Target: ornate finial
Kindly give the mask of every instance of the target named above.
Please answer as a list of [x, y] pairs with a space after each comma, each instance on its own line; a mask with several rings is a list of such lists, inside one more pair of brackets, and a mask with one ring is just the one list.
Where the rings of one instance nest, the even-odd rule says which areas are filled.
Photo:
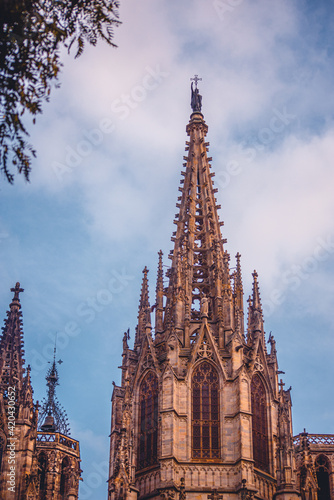
[[283, 392], [283, 387], [284, 389], [285, 384], [281, 378], [279, 383], [280, 384], [278, 384], [280, 388], [280, 392]]
[[12, 305], [16, 304], [20, 307], [19, 297], [19, 293], [20, 293], [24, 291], [24, 289], [20, 287], [20, 283], [18, 281], [13, 289], [12, 287], [10, 291], [14, 293], [14, 295], [11, 306]]
[[258, 274], [256, 270], [254, 270], [253, 274], [252, 272], [253, 280], [253, 308], [257, 310], [262, 313], [262, 309], [261, 305], [259, 288], [258, 279]]
[[242, 290], [242, 279], [241, 270], [241, 266], [240, 262], [241, 254], [238, 252], [236, 255], [236, 265], [235, 282], [236, 286], [241, 288]]
[[202, 78], [199, 78], [198, 75], [195, 74], [194, 78], [191, 78], [190, 80], [195, 82], [196, 88], [197, 90], [197, 85], [198, 81], [202, 81]]
[[144, 277], [143, 275], [141, 294], [140, 301], [140, 310], [145, 310], [151, 306], [149, 306], [148, 289], [148, 273], [149, 271], [146, 265], [142, 272], [143, 272]]
[[[200, 81], [203, 79], [198, 77], [198, 75], [195, 75], [195, 77], [190, 79], [192, 83], [191, 84], [191, 105], [193, 112], [201, 112], [202, 102], [202, 97], [199, 93], [198, 86], [197, 88], [198, 81]], [[193, 87], [193, 82], [195, 82], [195, 90]]]
[[[46, 379], [47, 385], [47, 397], [42, 402], [39, 414], [39, 419], [38, 428], [44, 432], [52, 432], [50, 433], [59, 432], [65, 435], [69, 435], [70, 433], [66, 412], [61, 406], [56, 396], [56, 386], [60, 384], [58, 382], [59, 378], [56, 365], [56, 341], [55, 339], [54, 355], [52, 364], [47, 373]], [[59, 360], [58, 363], [61, 364], [63, 360]]]
[[141, 291], [139, 304], [138, 321], [135, 337], [135, 347], [139, 348], [147, 325], [151, 323], [150, 318], [150, 314], [151, 310], [149, 301], [148, 278], [148, 274], [149, 270], [146, 266], [143, 270], [143, 275]]

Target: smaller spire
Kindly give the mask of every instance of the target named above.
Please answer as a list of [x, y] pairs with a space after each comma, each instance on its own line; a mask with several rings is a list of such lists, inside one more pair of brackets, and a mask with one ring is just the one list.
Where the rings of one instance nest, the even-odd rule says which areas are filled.
[[47, 386], [47, 397], [42, 402], [39, 417], [38, 429], [42, 431], [51, 433], [58, 432], [65, 435], [70, 435], [70, 432], [67, 415], [65, 411], [61, 406], [56, 396], [56, 388], [59, 384], [58, 382], [59, 378], [56, 363], [61, 364], [62, 360], [61, 359], [56, 362], [56, 343], [55, 341], [54, 353], [52, 365], [49, 369], [46, 376]]
[[156, 297], [156, 301], [155, 324], [155, 331], [156, 335], [162, 332], [163, 328], [163, 297], [164, 293], [163, 278], [163, 265], [162, 260], [163, 252], [160, 250], [158, 254], [159, 256], [158, 270], [157, 274]]
[[243, 294], [243, 287], [242, 280], [241, 267], [240, 262], [241, 254], [238, 252], [236, 255], [236, 269], [235, 282], [235, 286], [237, 290], [239, 289]]
[[258, 280], [258, 275], [256, 271], [252, 272], [253, 280], [253, 290], [252, 297], [250, 297], [249, 303], [248, 332], [250, 334], [256, 331], [260, 331], [264, 336], [263, 325], [263, 314], [260, 296]]
[[142, 284], [140, 301], [139, 310], [147, 310], [147, 307], [150, 307], [149, 303], [148, 286], [148, 278], [147, 276], [149, 271], [145, 265], [145, 267], [143, 271], [143, 275], [144, 273]]
[[262, 314], [262, 308], [260, 298], [259, 288], [258, 281], [258, 275], [255, 269], [253, 273], [252, 272], [253, 280], [253, 308], [261, 311]]
[[136, 331], [135, 342], [135, 347], [139, 347], [147, 325], [151, 325], [150, 314], [149, 292], [148, 289], [148, 278], [147, 276], [149, 271], [145, 265], [143, 272], [144, 276], [142, 282], [141, 292], [139, 305], [138, 318], [138, 323]]
[[235, 324], [239, 326], [239, 330], [244, 337], [244, 322], [243, 299], [243, 287], [241, 270], [240, 259], [241, 256], [239, 252], [236, 255], [236, 270], [234, 274], [234, 291], [233, 296], [234, 294], [235, 314]]
[[22, 318], [21, 306], [19, 298], [19, 293], [24, 291], [17, 282], [15, 287], [10, 290], [15, 294], [9, 306], [9, 311], [7, 311], [7, 315], [0, 340], [0, 387], [4, 392], [10, 386], [16, 386], [17, 394], [21, 391], [24, 380], [24, 354], [23, 341]]

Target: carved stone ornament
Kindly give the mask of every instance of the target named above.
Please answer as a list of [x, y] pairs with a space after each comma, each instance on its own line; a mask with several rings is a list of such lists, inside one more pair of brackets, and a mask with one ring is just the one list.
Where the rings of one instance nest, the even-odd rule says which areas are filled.
[[154, 364], [152, 356], [150, 352], [148, 351], [145, 355], [143, 359], [142, 366], [143, 370], [152, 367], [154, 367]]
[[170, 488], [169, 488], [160, 492], [160, 496], [161, 500], [175, 500], [175, 493], [174, 489]]
[[212, 349], [205, 336], [198, 350], [198, 358], [212, 358], [213, 353], [212, 350]]
[[262, 372], [264, 371], [264, 367], [259, 356], [257, 356], [254, 363], [254, 369], [257, 371]]

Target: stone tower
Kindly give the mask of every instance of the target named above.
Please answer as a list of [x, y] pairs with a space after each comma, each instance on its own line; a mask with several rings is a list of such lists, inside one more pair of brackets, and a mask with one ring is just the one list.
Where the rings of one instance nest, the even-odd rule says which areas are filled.
[[0, 494], [0, 499], [21, 499], [25, 498], [27, 480], [31, 478], [35, 463], [35, 453], [37, 433], [37, 421], [38, 413], [37, 406], [33, 402], [33, 391], [30, 378], [30, 366], [25, 372], [24, 363], [22, 316], [19, 294], [24, 291], [17, 282], [15, 288], [10, 290], [15, 293], [8, 312], [0, 342], [0, 459], [1, 463]]
[[293, 443], [290, 389], [285, 390], [283, 382], [279, 381], [276, 342], [271, 334], [266, 342], [257, 272], [253, 272], [253, 289], [248, 301], [248, 320], [245, 326], [240, 253], [230, 270], [230, 256], [225, 248], [226, 240], [222, 238], [217, 203], [206, 138], [208, 129], [201, 111], [202, 101], [195, 76], [195, 86], [192, 90], [191, 106], [193, 111], [186, 129], [188, 139], [175, 220], [176, 229], [172, 237], [174, 247], [169, 256], [171, 264], [167, 272], [168, 286], [164, 287], [162, 251], [159, 255], [155, 300], [152, 307], [149, 300], [148, 269], [144, 268], [134, 349], [128, 347], [128, 333], [124, 333], [121, 386], [113, 385], [108, 500], [162, 499], [213, 500], [260, 499], [295, 500], [299, 498]]
[[[56, 363], [56, 347], [55, 347], [53, 361], [46, 377], [47, 385], [47, 396], [42, 402], [39, 412], [37, 440], [37, 458], [39, 474], [39, 482], [40, 500], [51, 500], [55, 499], [78, 500], [78, 495], [79, 481], [81, 472], [80, 465], [80, 457], [79, 442], [70, 437], [70, 431], [66, 413], [60, 405], [56, 396], [56, 388], [59, 378]], [[63, 363], [59, 359], [58, 364]]]
[[80, 473], [80, 458], [79, 443], [69, 437], [69, 429], [55, 395], [55, 387], [58, 383], [58, 375], [54, 359], [47, 376], [48, 396], [41, 409], [40, 418], [38, 420], [38, 404], [33, 403], [33, 391], [30, 378], [30, 367], [24, 368], [24, 362], [22, 315], [19, 295], [23, 290], [18, 282], [12, 290], [14, 296], [10, 305], [0, 342], [0, 500], [78, 500], [78, 484]]

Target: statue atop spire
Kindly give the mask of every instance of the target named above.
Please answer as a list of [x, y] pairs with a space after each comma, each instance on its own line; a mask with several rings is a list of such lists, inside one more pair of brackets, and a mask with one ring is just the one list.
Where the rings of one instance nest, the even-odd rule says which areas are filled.
[[[202, 97], [199, 93], [198, 86], [197, 88], [198, 81], [200, 81], [203, 79], [198, 77], [198, 75], [195, 75], [195, 77], [190, 79], [192, 81], [191, 86], [191, 105], [193, 112], [201, 112], [202, 102]], [[195, 82], [195, 88], [194, 90], [193, 82]]]

